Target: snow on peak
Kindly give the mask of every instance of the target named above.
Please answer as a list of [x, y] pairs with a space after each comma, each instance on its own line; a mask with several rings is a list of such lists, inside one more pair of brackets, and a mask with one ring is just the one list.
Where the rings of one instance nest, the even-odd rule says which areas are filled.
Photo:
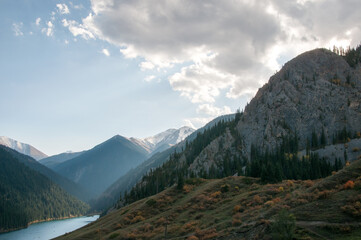
[[178, 129], [169, 129], [153, 136], [147, 137], [143, 139], [131, 138], [130, 139], [132, 142], [141, 146], [146, 149], [150, 153], [154, 152], [156, 150], [163, 150], [178, 143], [182, 141], [188, 136], [195, 131], [195, 129], [185, 126]]
[[47, 155], [38, 150], [32, 146], [4, 136], [0, 136], [0, 144], [15, 150], [21, 153], [32, 157], [37, 160], [47, 157]]

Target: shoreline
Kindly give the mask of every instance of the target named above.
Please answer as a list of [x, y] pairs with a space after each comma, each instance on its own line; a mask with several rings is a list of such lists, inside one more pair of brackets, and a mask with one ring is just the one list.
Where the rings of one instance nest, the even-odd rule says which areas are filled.
[[80, 215], [74, 216], [76, 215], [71, 215], [66, 217], [56, 218], [49, 218], [41, 220], [35, 220], [28, 223], [27, 224], [26, 226], [14, 228], [3, 230], [4, 229], [0, 229], [0, 234], [7, 233], [19, 230], [28, 228], [30, 225], [38, 223], [51, 221], [62, 220], [74, 218], [81, 217], [85, 216], [85, 217], [97, 215], [95, 214], [93, 215]]

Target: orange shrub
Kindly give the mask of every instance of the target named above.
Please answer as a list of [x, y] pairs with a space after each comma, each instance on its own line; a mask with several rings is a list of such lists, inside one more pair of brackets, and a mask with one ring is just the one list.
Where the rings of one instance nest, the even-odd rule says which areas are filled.
[[282, 200], [278, 197], [276, 198], [274, 198], [273, 201], [274, 203], [278, 203]]
[[196, 235], [198, 238], [203, 240], [212, 239], [216, 238], [218, 235], [218, 234], [215, 228], [211, 228], [211, 229], [202, 230], [198, 229], [196, 231]]
[[306, 187], [312, 187], [314, 184], [314, 182], [310, 180], [305, 180], [304, 183]]
[[235, 212], [239, 212], [241, 208], [241, 206], [239, 205], [235, 205], [233, 211]]
[[259, 195], [255, 195], [253, 199], [255, 203], [260, 204], [263, 202]]
[[139, 215], [135, 216], [130, 222], [132, 223], [136, 223], [142, 221], [146, 220], [145, 219], [143, 216]]
[[293, 187], [294, 186], [294, 182], [291, 180], [287, 180], [287, 186], [289, 187]]
[[343, 187], [345, 189], [353, 189], [355, 184], [354, 183], [352, 180], [350, 180], [346, 182]]
[[241, 214], [239, 213], [235, 213], [237, 214], [233, 215], [232, 221], [232, 225], [234, 226], [238, 226], [242, 224], [241, 218]]
[[182, 226], [181, 231], [184, 232], [190, 232], [195, 230], [196, 229], [196, 225], [199, 223], [196, 221], [192, 221], [187, 223], [186, 223]]
[[188, 193], [193, 190], [194, 186], [193, 185], [189, 185], [187, 184], [183, 186], [183, 191], [186, 193]]
[[220, 196], [221, 194], [221, 192], [219, 191], [217, 191], [211, 194], [212, 199], [213, 198], [216, 198]]
[[187, 240], [199, 240], [199, 238], [193, 235], [189, 237], [188, 236]]
[[351, 150], [354, 152], [356, 152], [360, 151], [360, 148], [359, 147], [355, 147]]
[[357, 138], [361, 138], [361, 133], [359, 132], [357, 132], [356, 135]]
[[284, 189], [281, 185], [279, 188], [279, 192], [283, 192], [284, 190]]

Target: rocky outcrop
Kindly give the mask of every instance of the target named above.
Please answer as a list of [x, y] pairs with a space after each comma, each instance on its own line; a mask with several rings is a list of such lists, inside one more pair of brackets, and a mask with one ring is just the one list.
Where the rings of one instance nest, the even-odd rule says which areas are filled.
[[327, 142], [331, 143], [333, 135], [345, 127], [348, 131], [356, 132], [361, 130], [361, 71], [360, 67], [355, 69], [350, 67], [342, 57], [324, 49], [316, 49], [302, 54], [289, 62], [264, 85], [245, 109], [243, 118], [238, 124], [237, 129], [244, 140], [246, 152], [249, 153], [250, 145], [254, 144], [263, 147], [271, 147], [278, 143], [281, 136], [297, 132], [300, 142], [300, 148], [305, 148], [306, 140], [310, 138], [313, 131], [320, 137], [323, 128], [325, 132]]

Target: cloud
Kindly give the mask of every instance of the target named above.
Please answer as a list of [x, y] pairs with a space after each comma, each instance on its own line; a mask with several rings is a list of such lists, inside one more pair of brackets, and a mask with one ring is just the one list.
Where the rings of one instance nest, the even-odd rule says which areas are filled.
[[150, 76], [146, 76], [144, 80], [147, 82], [149, 82], [153, 80], [154, 78], [155, 80], [155, 76], [153, 75], [148, 75]]
[[216, 117], [222, 115], [228, 114], [232, 113], [231, 109], [227, 106], [222, 107], [224, 108], [219, 108], [214, 106], [210, 104], [201, 104], [203, 105], [199, 105], [197, 109], [197, 113], [202, 114], [211, 115], [209, 116]]
[[153, 67], [155, 67], [153, 63], [149, 62], [141, 62], [140, 65], [141, 70], [143, 71], [147, 70], [151, 70], [155, 68]]
[[68, 6], [65, 4], [57, 4], [56, 7], [58, 8], [58, 12], [63, 15], [64, 14], [69, 14], [70, 12]]
[[98, 38], [119, 47], [125, 58], [135, 58], [140, 57], [145, 60], [139, 66], [144, 71], [165, 68], [171, 68], [176, 65], [183, 66], [178, 72], [174, 72], [168, 77], [171, 87], [196, 104], [213, 104], [221, 94], [229, 98], [254, 95], [258, 88], [277, 70], [288, 60], [300, 53], [318, 47], [332, 47], [332, 45], [356, 45], [360, 43], [361, 35], [361, 16], [357, 10], [361, 8], [361, 1], [351, 0], [345, 2], [338, 0], [305, 0], [291, 1], [269, 0], [262, 1], [230, 0], [211, 0], [207, 1], [179, 0], [170, 1], [162, 0], [127, 0], [123, 1], [105, 0], [91, 0], [92, 13], [82, 20], [81, 24], [74, 22], [68, 26], [71, 32], [87, 38]]
[[183, 121], [185, 126], [187, 126], [191, 127], [195, 129], [197, 129], [204, 126], [204, 125], [208, 123], [215, 118], [211, 117], [206, 117], [200, 118], [202, 117], [195, 117], [197, 118], [193, 118], [185, 119]]
[[36, 25], [39, 26], [41, 21], [41, 19], [42, 18], [38, 17], [35, 22]]
[[52, 22], [50, 21], [48, 21], [47, 26], [47, 28], [43, 28], [42, 30], [43, 34], [44, 32], [48, 37], [53, 36], [54, 30], [54, 26]]
[[104, 55], [109, 57], [110, 55], [109, 51], [108, 50], [104, 48], [103, 50], [102, 48], [102, 52]]
[[82, 24], [80, 24], [74, 20], [70, 20], [64, 19], [62, 21], [63, 26], [68, 28], [69, 30], [75, 37], [80, 36], [85, 39], [87, 40], [90, 39], [95, 39], [95, 38], [94, 34], [90, 31], [89, 31], [87, 27]]
[[12, 29], [16, 37], [17, 36], [23, 36], [22, 27], [23, 27], [23, 23], [21, 22], [19, 23], [13, 23], [12, 25]]

